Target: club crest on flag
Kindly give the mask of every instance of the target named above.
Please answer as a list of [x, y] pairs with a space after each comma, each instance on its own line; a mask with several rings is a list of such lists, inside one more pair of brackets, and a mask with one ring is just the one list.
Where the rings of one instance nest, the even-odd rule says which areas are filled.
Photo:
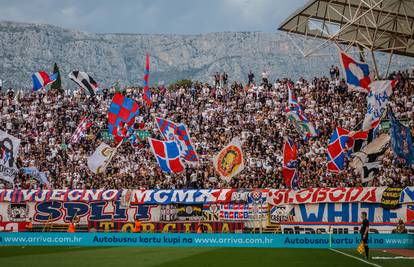
[[185, 161], [195, 163], [199, 162], [198, 156], [197, 156], [195, 148], [191, 142], [191, 138], [187, 129], [184, 124], [177, 124], [171, 121], [157, 117], [156, 116], [155, 120], [157, 124], [158, 128], [164, 137], [165, 141], [176, 141], [179, 146], [181, 153], [182, 157]]
[[231, 142], [218, 153], [213, 159], [214, 167], [221, 177], [227, 181], [230, 181], [230, 179], [239, 173], [244, 169], [244, 157], [242, 152], [241, 143], [238, 138], [234, 138]]
[[116, 150], [116, 148], [113, 148], [108, 145], [104, 143], [101, 143], [96, 149], [94, 153], [89, 157], [87, 159], [87, 163], [88, 167], [93, 173], [97, 174], [104, 173]]

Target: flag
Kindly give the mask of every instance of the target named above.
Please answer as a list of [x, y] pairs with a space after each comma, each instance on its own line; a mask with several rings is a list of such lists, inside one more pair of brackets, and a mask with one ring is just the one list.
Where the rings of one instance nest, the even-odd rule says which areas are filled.
[[368, 93], [370, 90], [369, 86], [373, 78], [371, 72], [370, 74], [369, 65], [365, 63], [357, 61], [344, 52], [340, 50], [340, 61], [343, 68], [346, 80], [348, 85], [351, 90]]
[[72, 136], [69, 142], [69, 143], [74, 144], [78, 142], [81, 137], [83, 137], [87, 130], [91, 127], [92, 123], [87, 116], [86, 116], [82, 118], [78, 126]]
[[151, 100], [151, 93], [149, 87], [148, 81], [149, 75], [150, 65], [149, 60], [149, 56], [147, 52], [146, 57], [146, 65], [144, 73], [144, 90], [143, 99], [146, 105], [146, 106], [150, 106], [152, 101]]
[[309, 122], [304, 113], [301, 107], [298, 103], [296, 98], [291, 89], [289, 85], [288, 94], [289, 94], [288, 105], [289, 105], [286, 109], [288, 119], [291, 121], [298, 133], [302, 135], [304, 140], [307, 140], [312, 137], [317, 137], [318, 133], [316, 129], [311, 122]]
[[403, 163], [408, 166], [414, 163], [414, 150], [411, 137], [410, 128], [404, 125], [398, 121], [392, 111], [390, 110], [388, 114], [391, 124], [390, 130], [391, 142], [391, 146], [395, 157], [399, 162]]
[[184, 166], [181, 161], [180, 157], [180, 153], [178, 144], [174, 141], [165, 141], [157, 140], [152, 138], [148, 138], [150, 145], [152, 151], [162, 171], [168, 173], [178, 173], [184, 171]]
[[54, 82], [57, 78], [58, 74], [56, 73], [53, 74], [49, 76], [45, 71], [41, 71], [37, 72], [32, 75], [33, 87], [32, 91], [37, 91], [50, 84]]
[[177, 142], [181, 151], [181, 155], [183, 159], [189, 162], [199, 162], [198, 156], [197, 156], [195, 148], [191, 142], [191, 138], [185, 125], [183, 124], [177, 124], [171, 121], [157, 117], [155, 119], [157, 123], [158, 128], [167, 142], [173, 140]]
[[155, 117], [155, 119], [158, 128], [161, 133], [166, 141], [176, 140], [177, 125], [173, 122], [168, 120], [157, 117]]
[[139, 112], [139, 107], [137, 103], [131, 99], [124, 96], [120, 93], [116, 93], [113, 98], [108, 111], [108, 129], [109, 133], [113, 135], [116, 143], [121, 142], [124, 138], [128, 138], [128, 133], [132, 128], [134, 121], [135, 116], [137, 116]]
[[56, 63], [54, 63], [53, 71], [56, 76], [56, 80], [52, 83], [50, 88], [53, 89], [60, 91], [62, 91], [62, 84], [60, 72], [58, 67]]
[[414, 205], [407, 205], [406, 215], [407, 219], [407, 222], [410, 223], [414, 223]]
[[365, 116], [362, 129], [365, 131], [371, 129], [376, 122], [381, 118], [386, 109], [386, 106], [392, 93], [392, 90], [395, 85], [396, 81], [395, 80], [389, 81], [391, 80], [384, 80], [382, 81], [375, 81], [370, 84], [370, 90], [367, 96], [367, 112]]
[[45, 186], [50, 186], [50, 184], [47, 178], [47, 177], [46, 173], [42, 172], [40, 172], [37, 168], [33, 167], [23, 167], [22, 170], [24, 174], [26, 174], [30, 175], [35, 178], [35, 179], [41, 183], [47, 185]]
[[97, 174], [104, 173], [116, 150], [116, 148], [113, 148], [108, 145], [104, 143], [101, 143], [96, 149], [94, 153], [89, 157], [87, 159], [87, 163], [88, 167], [93, 173]]
[[367, 132], [367, 138], [360, 138], [358, 137], [353, 140], [354, 142], [352, 154], [359, 151], [365, 147], [366, 145], [370, 143], [378, 136], [379, 130], [383, 116], [380, 119], [373, 122], [370, 129], [367, 131], [362, 131], [362, 127], [363, 121], [361, 121], [355, 128], [360, 130], [362, 132]]
[[283, 168], [282, 172], [285, 183], [289, 188], [296, 189], [298, 188], [298, 179], [297, 168], [298, 162], [297, 147], [295, 143], [289, 137], [285, 139], [285, 140], [283, 148]]
[[367, 145], [360, 151], [353, 154], [353, 159], [350, 163], [350, 166], [356, 169], [360, 173], [362, 183], [370, 182], [374, 178], [374, 174], [378, 173], [381, 165], [381, 162], [387, 149], [391, 137], [387, 134], [382, 134]]
[[363, 254], [365, 251], [365, 246], [363, 241], [361, 241], [358, 246], [357, 249], [357, 250], [359, 254]]
[[14, 182], [15, 175], [17, 174], [18, 170], [16, 166], [16, 161], [18, 154], [20, 143], [20, 139], [10, 135], [0, 129], [0, 178], [10, 183]]
[[328, 145], [327, 154], [327, 159], [328, 163], [327, 167], [329, 172], [340, 173], [344, 168], [345, 158], [347, 155], [347, 143], [349, 139], [349, 131], [339, 127], [337, 127], [334, 131], [331, 137]]
[[369, 131], [351, 131], [348, 136], [349, 136], [349, 138], [346, 145], [346, 148], [348, 152], [348, 156], [352, 155], [352, 154], [361, 150], [362, 146], [367, 140], [369, 136]]
[[91, 96], [94, 96], [96, 92], [99, 88], [97, 83], [96, 83], [94, 79], [85, 72], [79, 71], [73, 71], [69, 74], [69, 78], [73, 81], [80, 87], [81, 87], [86, 90], [88, 90]]
[[199, 161], [195, 148], [191, 142], [191, 138], [187, 129], [185, 125], [183, 124], [179, 124], [177, 129], [176, 136], [178, 140], [178, 144], [180, 145], [181, 150], [181, 154], [184, 160], [188, 162], [198, 163]]
[[232, 177], [233, 177], [239, 173], [243, 170], [245, 166], [245, 162], [239, 138], [233, 138], [233, 140], [218, 153], [213, 159], [213, 164], [216, 170], [222, 178], [228, 182], [230, 181]]

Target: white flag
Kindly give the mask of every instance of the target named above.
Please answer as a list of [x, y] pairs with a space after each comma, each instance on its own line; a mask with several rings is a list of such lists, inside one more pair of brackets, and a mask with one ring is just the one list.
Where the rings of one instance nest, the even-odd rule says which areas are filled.
[[224, 180], [228, 182], [236, 175], [241, 172], [244, 168], [244, 157], [242, 152], [241, 143], [238, 138], [234, 138], [231, 142], [218, 153], [213, 159], [213, 163], [216, 170]]
[[375, 174], [378, 173], [380, 168], [382, 164], [382, 160], [386, 151], [388, 148], [390, 140], [390, 136], [387, 134], [382, 134], [366, 146], [360, 151], [353, 154], [353, 161], [349, 164], [354, 168], [361, 174], [361, 182], [364, 183], [369, 182], [373, 179]]
[[372, 123], [380, 119], [382, 115], [385, 110], [390, 97], [392, 93], [392, 89], [395, 85], [395, 81], [387, 80], [382, 81], [376, 81], [372, 82], [369, 86], [370, 90], [367, 96], [367, 112], [364, 119], [363, 126], [363, 131], [366, 131], [372, 128]]
[[13, 184], [16, 173], [17, 175], [18, 170], [16, 166], [16, 162], [19, 148], [20, 144], [20, 140], [10, 135], [5, 132], [0, 130], [0, 178]]
[[87, 163], [90, 170], [95, 174], [104, 173], [107, 165], [108, 165], [113, 156], [116, 149], [111, 147], [105, 143], [101, 143], [95, 151], [91, 156], [87, 158]]

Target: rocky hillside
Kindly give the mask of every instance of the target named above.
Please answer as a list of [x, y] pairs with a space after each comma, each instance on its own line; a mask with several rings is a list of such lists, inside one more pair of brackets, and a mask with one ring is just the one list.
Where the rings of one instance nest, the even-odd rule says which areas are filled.
[[[308, 77], [327, 74], [328, 67], [337, 61], [337, 55], [322, 56], [305, 59], [300, 55], [286, 36], [278, 33], [244, 32], [227, 32], [196, 35], [97, 34], [75, 31], [49, 25], [45, 25], [9, 22], [0, 22], [0, 77], [4, 82], [4, 86], [31, 88], [31, 74], [36, 71], [43, 70], [52, 71], [53, 62], [57, 62], [64, 77], [64, 86], [75, 87], [74, 83], [66, 79], [68, 73], [73, 70], [82, 70], [88, 72], [102, 87], [113, 85], [117, 80], [121, 80], [121, 85], [141, 85], [143, 81], [143, 73], [145, 61], [145, 52], [149, 52], [151, 56], [151, 63], [150, 84], [162, 81], [168, 83], [185, 78], [211, 82], [213, 74], [217, 71], [228, 71], [231, 80], [245, 80], [248, 70], [251, 69], [258, 74], [264, 70], [268, 71], [272, 81], [278, 77]], [[409, 66], [408, 60], [403, 59], [399, 64], [398, 68]]]

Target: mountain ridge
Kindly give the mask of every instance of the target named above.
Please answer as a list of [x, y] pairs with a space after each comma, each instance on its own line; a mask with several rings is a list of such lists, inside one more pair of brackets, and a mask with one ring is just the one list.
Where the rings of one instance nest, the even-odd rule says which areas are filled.
[[[71, 70], [87, 71], [102, 87], [111, 86], [119, 80], [121, 85], [142, 85], [146, 51], [151, 55], [150, 86], [162, 81], [168, 84], [183, 78], [212, 83], [212, 74], [225, 71], [229, 74], [229, 80], [246, 81], [248, 71], [253, 69], [257, 78], [264, 69], [268, 72], [271, 80], [284, 77], [298, 78], [302, 76], [309, 78], [316, 76], [327, 75], [329, 66], [338, 62], [337, 56], [333, 54], [325, 57], [304, 58], [294, 47], [288, 37], [281, 33], [249, 32], [224, 32], [200, 34], [166, 34], [92, 33], [67, 29], [53, 25], [6, 21], [0, 21], [0, 77], [3, 81], [4, 87], [23, 88], [31, 88], [31, 74], [42, 69], [50, 72], [55, 61], [61, 69], [64, 87], [75, 88], [77, 86], [66, 77]], [[409, 65], [408, 60], [402, 60], [402, 66]]]

